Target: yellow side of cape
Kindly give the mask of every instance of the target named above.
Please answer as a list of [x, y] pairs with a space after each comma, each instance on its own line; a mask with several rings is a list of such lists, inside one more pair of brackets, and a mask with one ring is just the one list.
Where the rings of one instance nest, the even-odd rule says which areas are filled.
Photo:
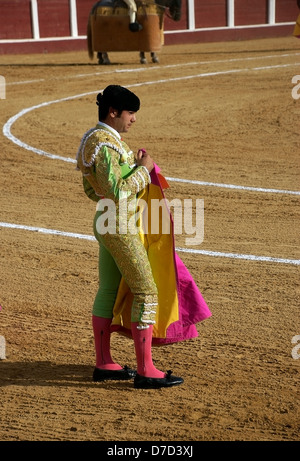
[[294, 30], [293, 35], [300, 38], [300, 14], [299, 14]]
[[[179, 319], [179, 308], [177, 292], [177, 284], [176, 271], [174, 257], [174, 241], [173, 228], [168, 207], [164, 199], [163, 193], [159, 186], [150, 184], [139, 197], [138, 205], [140, 208], [140, 214], [143, 218], [144, 223], [148, 221], [148, 231], [139, 233], [147, 251], [153, 274], [158, 290], [158, 306], [156, 316], [156, 322], [153, 328], [153, 337], [160, 338], [165, 338], [167, 329], [171, 324]], [[113, 313], [115, 314], [111, 325], [120, 325], [130, 331], [131, 327], [131, 308], [133, 300], [133, 296], [125, 280], [122, 278], [120, 283]], [[163, 208], [164, 224], [166, 226], [166, 216], [168, 216], [169, 224], [169, 230], [166, 234], [166, 227], [159, 229], [158, 233], [152, 233], [151, 224], [151, 200], [157, 200]], [[165, 180], [161, 177], [162, 183], [166, 186]], [[160, 227], [162, 227], [160, 218]]]

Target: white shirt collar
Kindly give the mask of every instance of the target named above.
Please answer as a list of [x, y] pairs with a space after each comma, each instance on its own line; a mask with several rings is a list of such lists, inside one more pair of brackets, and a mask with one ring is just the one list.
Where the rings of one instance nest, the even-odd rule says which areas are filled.
[[121, 140], [121, 136], [119, 132], [110, 126], [103, 122], [100, 122], [99, 120], [98, 125], [102, 126], [107, 129], [113, 132], [113, 135], [114, 133], [116, 137], [117, 135], [117, 138]]

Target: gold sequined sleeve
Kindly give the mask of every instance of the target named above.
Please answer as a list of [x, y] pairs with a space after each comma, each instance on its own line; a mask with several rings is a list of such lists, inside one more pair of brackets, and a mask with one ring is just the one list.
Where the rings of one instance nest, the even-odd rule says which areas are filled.
[[104, 146], [95, 158], [95, 174], [97, 182], [106, 198], [110, 198], [117, 202], [120, 199], [135, 195], [146, 187], [151, 182], [148, 170], [144, 166], [133, 167], [129, 173], [122, 177], [122, 169], [119, 163], [120, 155], [112, 149]]
[[96, 201], [103, 197], [112, 199], [116, 202], [120, 199], [129, 197], [135, 195], [146, 187], [151, 181], [148, 170], [144, 167], [135, 165], [133, 155], [128, 146], [123, 142], [118, 142], [113, 137], [103, 130], [90, 130], [84, 137], [81, 143], [77, 156], [77, 166], [83, 175], [83, 183], [85, 192], [88, 197]]

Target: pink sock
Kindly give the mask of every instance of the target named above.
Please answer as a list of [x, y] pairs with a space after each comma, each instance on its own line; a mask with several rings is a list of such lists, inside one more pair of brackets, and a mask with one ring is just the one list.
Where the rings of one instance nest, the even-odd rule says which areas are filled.
[[139, 330], [137, 327], [140, 324], [136, 322], [131, 322], [131, 328], [134, 341], [136, 354], [137, 364], [137, 373], [142, 376], [156, 378], [165, 378], [165, 373], [157, 369], [154, 365], [152, 359], [152, 342], [153, 326], [151, 325], [146, 329]]
[[117, 370], [122, 368], [120, 365], [114, 362], [111, 356], [110, 349], [110, 331], [111, 319], [96, 316], [92, 315], [92, 322], [94, 334], [94, 338], [96, 357], [96, 367], [100, 369]]

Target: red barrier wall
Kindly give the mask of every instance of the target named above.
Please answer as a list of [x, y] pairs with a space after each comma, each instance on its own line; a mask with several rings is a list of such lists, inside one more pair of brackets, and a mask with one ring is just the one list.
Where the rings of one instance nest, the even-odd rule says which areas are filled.
[[226, 0], [216, 0], [211, 2], [197, 1], [195, 3], [195, 28], [220, 27], [225, 27], [227, 22], [227, 15]]
[[79, 35], [86, 35], [87, 31], [87, 25], [89, 14], [95, 2], [94, 0], [77, 0], [77, 13], [78, 27], [78, 31]]
[[69, 16], [69, 0], [38, 0], [39, 25], [40, 35], [42, 37], [63, 37], [70, 36], [71, 34]]
[[16, 39], [31, 38], [32, 36], [31, 17], [30, 0], [2, 0], [0, 3], [0, 39], [7, 39], [12, 38]]
[[256, 24], [263, 24], [267, 22], [267, 0], [252, 0], [251, 8], [248, 7], [246, 2], [242, 0], [235, 0], [235, 25], [239, 25]]
[[297, 15], [299, 14], [299, 10], [297, 7], [297, 1], [295, 0], [276, 0], [276, 22], [287, 22], [292, 20], [293, 17], [296, 23]]

